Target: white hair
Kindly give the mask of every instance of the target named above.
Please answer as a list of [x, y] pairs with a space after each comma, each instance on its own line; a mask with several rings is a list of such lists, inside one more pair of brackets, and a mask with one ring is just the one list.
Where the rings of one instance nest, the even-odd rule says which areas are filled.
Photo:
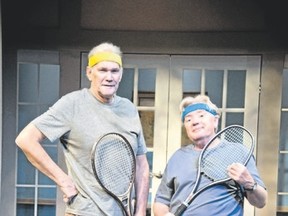
[[117, 54], [122, 57], [122, 53], [119, 47], [109, 42], [105, 42], [103, 43], [102, 43], [98, 45], [91, 49], [88, 55], [88, 59], [89, 58], [93, 55], [100, 52], [111, 52]]

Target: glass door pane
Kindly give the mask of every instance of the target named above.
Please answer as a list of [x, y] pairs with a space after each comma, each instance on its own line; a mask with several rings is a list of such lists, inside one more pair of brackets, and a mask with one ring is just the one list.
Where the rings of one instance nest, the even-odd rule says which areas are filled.
[[288, 69], [284, 69], [283, 74], [282, 92], [281, 117], [280, 137], [279, 156], [278, 167], [279, 165], [278, 172], [278, 185], [277, 192], [278, 190], [277, 205], [277, 211], [279, 212], [283, 212], [283, 214], [288, 212], [288, 137], [287, 133], [288, 129]]
[[[169, 56], [137, 55], [128, 55], [124, 55], [124, 76], [122, 79], [120, 86], [120, 95], [122, 91], [121, 89], [125, 87], [126, 93], [129, 88], [131, 93], [127, 94], [133, 96], [131, 100], [138, 108], [146, 142], [148, 149], [147, 158], [149, 163], [150, 173], [150, 191], [148, 201], [148, 212], [150, 211], [153, 198], [159, 183], [160, 183], [161, 172], [165, 167], [167, 158], [166, 151], [166, 140], [167, 134], [165, 129], [167, 125], [168, 107], [168, 91], [169, 69]], [[129, 74], [127, 73], [133, 73], [133, 75]]]

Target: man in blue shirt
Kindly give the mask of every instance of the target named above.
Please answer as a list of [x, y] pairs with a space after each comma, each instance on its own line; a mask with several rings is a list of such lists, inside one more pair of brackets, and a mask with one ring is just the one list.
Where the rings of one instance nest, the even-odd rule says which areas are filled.
[[[155, 216], [172, 216], [183, 201], [187, 198], [195, 184], [197, 174], [198, 166], [197, 162], [201, 151], [207, 143], [216, 133], [220, 116], [217, 106], [211, 102], [209, 97], [204, 95], [199, 95], [195, 97], [188, 97], [183, 99], [180, 105], [180, 109], [182, 113], [182, 119], [188, 136], [192, 143], [185, 146], [176, 151], [169, 160], [166, 167], [156, 195], [153, 210]], [[234, 163], [227, 167], [228, 176], [233, 179], [226, 184], [215, 185], [200, 193], [187, 208], [183, 215], [210, 216], [221, 215], [225, 216], [229, 215], [238, 216], [243, 216], [243, 200], [245, 196], [251, 204], [256, 207], [261, 208], [265, 206], [267, 197], [267, 193], [264, 184], [259, 175], [256, 166], [253, 155], [246, 166], [239, 163]], [[208, 177], [202, 176], [199, 188], [208, 184], [212, 181]]]

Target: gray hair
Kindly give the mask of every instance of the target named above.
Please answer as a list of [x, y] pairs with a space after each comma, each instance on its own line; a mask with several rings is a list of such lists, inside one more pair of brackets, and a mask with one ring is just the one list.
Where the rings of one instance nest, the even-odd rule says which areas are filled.
[[122, 53], [120, 49], [121, 48], [109, 42], [105, 42], [103, 43], [102, 43], [98, 45], [91, 49], [88, 55], [88, 59], [89, 58], [93, 55], [100, 52], [111, 52], [117, 54], [121, 57], [122, 57]]

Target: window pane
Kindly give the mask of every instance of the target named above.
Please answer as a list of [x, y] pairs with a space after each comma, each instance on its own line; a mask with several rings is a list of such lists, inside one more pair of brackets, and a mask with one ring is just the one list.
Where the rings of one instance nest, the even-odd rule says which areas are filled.
[[287, 185], [288, 179], [288, 154], [280, 154], [279, 157], [279, 167], [278, 174], [278, 191], [281, 192], [288, 192], [288, 183]]
[[40, 78], [39, 83], [40, 81], [39, 88], [39, 99], [40, 103], [50, 104], [56, 102], [56, 101], [59, 97], [59, 81], [60, 83], [59, 75], [60, 71], [59, 70], [59, 65], [45, 65], [41, 64], [40, 67]]
[[[286, 193], [288, 192], [288, 183], [287, 185], [288, 179], [288, 154], [280, 154], [279, 156], [279, 160], [278, 179], [278, 192], [282, 192]], [[288, 201], [288, 197], [287, 193], [285, 196], [284, 194], [282, 195], [278, 195], [277, 203], [278, 207], [277, 205], [278, 210], [284, 210], [284, 208], [287, 212]]]
[[45, 144], [44, 148], [45, 150], [53, 160], [54, 161], [57, 163], [57, 157], [58, 159], [57, 150], [58, 150], [56, 145], [54, 144], [56, 143], [53, 143], [49, 142], [51, 143], [47, 145]]
[[17, 184], [35, 184], [35, 169], [27, 159], [22, 151], [18, 149], [18, 153], [17, 168]]
[[51, 216], [56, 215], [56, 205], [38, 205], [38, 210], [37, 208], [38, 212], [37, 215], [40, 216]]
[[[139, 69], [138, 87], [138, 92], [144, 92], [151, 93], [155, 94], [155, 90], [156, 76], [156, 69], [150, 69], [144, 68], [146, 69]], [[153, 99], [153, 103], [150, 104], [154, 106], [154, 97]]]
[[46, 104], [48, 105], [43, 104], [45, 105], [42, 104], [40, 105], [39, 106], [39, 115], [47, 111], [51, 105], [52, 104]]
[[[139, 68], [138, 71], [138, 98], [137, 105], [139, 106], [154, 107], [155, 105], [155, 99], [156, 73], [157, 73], [155, 68]], [[148, 111], [144, 110], [146, 111], [139, 111], [140, 118], [147, 147], [149, 148], [153, 148], [154, 126], [154, 111]], [[149, 168], [150, 172], [154, 169], [152, 168], [153, 162], [153, 153], [154, 152], [150, 151], [147, 154], [148, 164], [149, 162]], [[149, 191], [148, 202], [148, 208], [150, 208], [152, 202], [151, 197], [152, 195]], [[150, 183], [149, 188], [151, 192], [152, 184], [152, 178], [150, 175]]]
[[288, 112], [282, 112], [281, 115], [281, 119], [280, 136], [280, 150], [284, 151], [285, 149], [287, 152], [288, 148], [288, 132], [287, 134], [288, 128]]
[[244, 124], [244, 113], [227, 113], [226, 116], [226, 124], [225, 124], [226, 126], [230, 125], [235, 124], [243, 126]]
[[133, 96], [134, 80], [134, 76], [135, 72], [134, 68], [125, 68], [123, 72], [122, 79], [119, 85], [119, 87], [117, 91], [117, 95], [124, 97], [132, 101], [133, 103]]
[[20, 131], [32, 120], [37, 116], [38, 116], [38, 110], [37, 106], [29, 105], [18, 105], [18, 131]]
[[17, 211], [16, 215], [19, 216], [33, 216], [34, 214], [34, 205], [30, 204], [17, 204], [17, 208], [16, 213]]
[[199, 94], [201, 91], [201, 70], [191, 69], [186, 69], [184, 70], [183, 71], [183, 81], [182, 79], [183, 87], [183, 93], [194, 93]]
[[156, 74], [156, 70], [154, 69], [139, 69], [138, 86], [138, 105], [141, 106], [154, 106], [155, 104], [155, 92]]
[[36, 196], [34, 196], [35, 192], [35, 189], [30, 187], [21, 187], [17, 188], [17, 203], [24, 204], [34, 204], [35, 201], [34, 197]]
[[246, 75], [246, 71], [238, 71], [232, 70], [234, 71], [229, 70], [231, 71], [228, 71], [228, 82], [227, 101], [227, 107], [230, 108], [244, 108], [245, 96]]
[[205, 91], [210, 98], [213, 103], [216, 104], [218, 108], [222, 107], [222, 103], [223, 87], [223, 79], [224, 71], [222, 70], [207, 70], [205, 74]]
[[286, 69], [283, 71], [282, 92], [282, 108], [288, 108], [288, 69]]
[[40, 185], [55, 185], [54, 181], [53, 181], [45, 175], [40, 172], [38, 172], [38, 178], [39, 178], [38, 180]]
[[42, 204], [51, 205], [55, 205], [56, 203], [56, 185], [55, 188], [39, 188], [38, 193], [38, 201], [39, 199], [38, 203]]
[[[278, 204], [278, 210], [283, 210], [284, 208], [286, 213], [287, 212], [288, 200], [288, 195], [278, 195], [277, 206]], [[286, 216], [287, 214], [286, 215], [283, 211], [283, 216], [285, 215]]]
[[140, 118], [142, 125], [144, 135], [147, 147], [150, 148], [154, 147], [153, 146], [154, 128], [154, 111], [139, 111]]
[[22, 89], [19, 92], [19, 102], [36, 102], [38, 99], [38, 68], [37, 64], [20, 63], [19, 66], [19, 90]]
[[28, 188], [20, 187], [22, 188], [17, 188], [17, 216], [21, 216], [34, 215], [34, 203], [35, 201], [34, 196], [35, 192], [34, 188]]

